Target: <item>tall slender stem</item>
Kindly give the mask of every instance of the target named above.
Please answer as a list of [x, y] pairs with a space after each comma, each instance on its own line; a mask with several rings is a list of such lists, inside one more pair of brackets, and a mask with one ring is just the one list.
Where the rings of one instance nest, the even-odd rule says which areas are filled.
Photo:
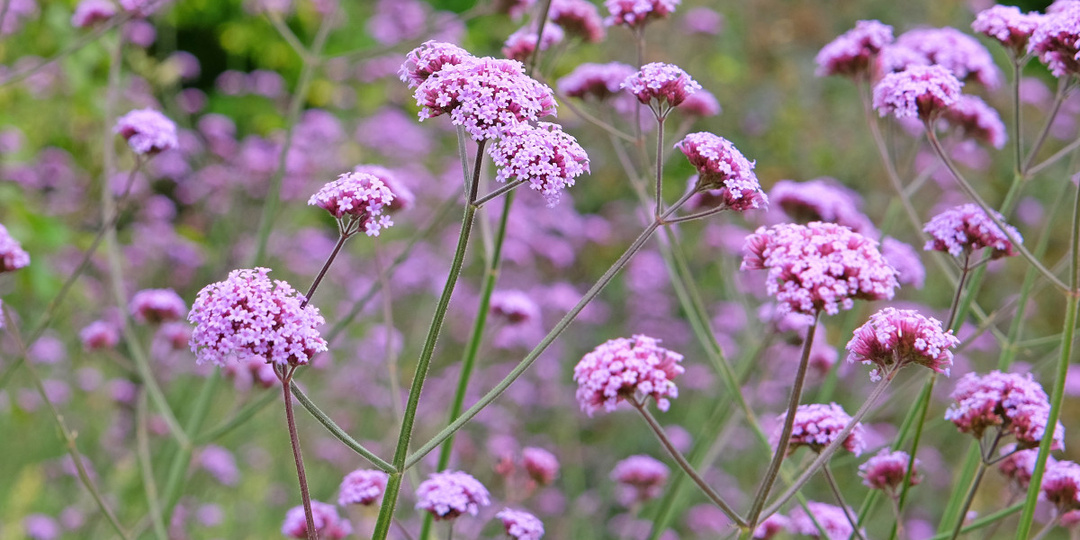
[[1059, 80], [1058, 88], [1049, 113], [1042, 128], [1027, 156], [1020, 171], [1021, 175], [1026, 177], [1050, 131], [1054, 121], [1058, 113], [1071, 84], [1072, 77], [1064, 77]]
[[333, 249], [316, 277], [313, 281], [304, 297], [300, 307], [302, 309], [308, 305], [315, 291], [319, 285], [338, 254], [349, 237], [343, 228]]
[[289, 434], [302, 497], [302, 502], [305, 513], [308, 540], [317, 540], [318, 536], [311, 507], [311, 503], [298, 434], [296, 426], [292, 403], [292, 398], [290, 390], [292, 377], [297, 367], [287, 367], [279, 368], [275, 366], [276, 371], [282, 384], [282, 389]]
[[753, 501], [747, 520], [751, 532], [757, 525], [760, 514], [788, 450], [788, 446], [793, 430], [796, 413], [801, 397], [802, 389], [807, 372], [812, 345], [820, 318], [820, 311], [815, 311], [813, 321], [807, 329], [807, 333], [804, 339], [800, 361], [790, 395], [784, 423], [773, 457]]
[[164, 524], [159, 496], [154, 478], [152, 461], [149, 446], [149, 438], [147, 432], [147, 401], [145, 392], [140, 392], [137, 400], [136, 413], [136, 444], [140, 473], [142, 477], [144, 491], [147, 499], [151, 524], [155, 535], [158, 540], [168, 540], [168, 534]]
[[662, 192], [663, 170], [663, 155], [664, 133], [665, 117], [662, 115], [657, 115], [657, 137], [656, 158], [655, 171], [656, 169], [655, 188], [655, 208], [654, 215], [657, 219], [661, 215], [663, 206]]
[[967, 514], [974, 499], [975, 494], [988, 468], [985, 461], [980, 461], [976, 474], [969, 487], [952, 533], [949, 539], [955, 540], [960, 534]]
[[1022, 135], [1022, 113], [1020, 97], [1020, 78], [1022, 73], [1023, 57], [1015, 52], [1010, 52], [1013, 70], [1013, 75], [1011, 83], [1011, 93], [1013, 112], [1013, 136], [1014, 158], [1014, 173], [1019, 178], [1023, 178]]
[[859, 527], [858, 521], [849, 506], [846, 502], [832, 473], [830, 468], [827, 464], [822, 467], [822, 472], [833, 494], [852, 527], [855, 535], [861, 540], [866, 540], [865, 537]]

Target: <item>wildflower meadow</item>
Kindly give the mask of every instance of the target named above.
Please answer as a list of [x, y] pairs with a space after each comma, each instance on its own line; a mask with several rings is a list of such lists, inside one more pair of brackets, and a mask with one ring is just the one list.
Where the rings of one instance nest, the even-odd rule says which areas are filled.
[[1075, 347], [1080, 288], [1080, 0], [996, 4], [990, 0], [893, 2], [626, 0], [0, 0], [0, 456], [0, 539], [605, 539], [652, 540], [821, 538], [831, 540], [1080, 539], [1080, 365]]

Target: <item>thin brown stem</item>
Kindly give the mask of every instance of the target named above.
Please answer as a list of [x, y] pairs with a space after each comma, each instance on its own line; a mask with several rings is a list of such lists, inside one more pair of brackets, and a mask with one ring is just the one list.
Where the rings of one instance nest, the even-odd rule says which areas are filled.
[[854, 536], [856, 536], [861, 540], [866, 540], [858, 524], [858, 520], [846, 502], [827, 463], [822, 469], [823, 474], [832, 492], [838, 503], [852, 527]]
[[299, 309], [303, 309], [309, 304], [313, 294], [323, 279], [328, 270], [350, 235], [343, 229], [332, 251], [306, 293]]
[[307, 540], [318, 540], [318, 532], [315, 525], [301, 449], [293, 411], [291, 391], [291, 383], [296, 367], [285, 367], [279, 368], [275, 365], [275, 370], [281, 382], [286, 415], [295, 464], [297, 471], [307, 526]]

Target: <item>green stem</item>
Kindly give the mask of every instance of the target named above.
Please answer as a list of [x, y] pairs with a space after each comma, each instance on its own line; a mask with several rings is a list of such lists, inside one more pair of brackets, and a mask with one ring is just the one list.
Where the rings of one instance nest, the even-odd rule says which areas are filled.
[[[163, 514], [166, 518], [171, 517], [172, 510], [179, 499], [185, 478], [185, 473], [189, 464], [195, 442], [193, 441], [191, 446], [178, 448], [171, 464], [162, 495], [162, 499], [165, 503]], [[184, 433], [194, 434], [198, 432], [207, 414], [214, 391], [221, 378], [221, 371], [215, 368], [204, 382], [199, 394], [192, 408], [191, 415], [184, 427]]]
[[1020, 97], [1020, 83], [1022, 63], [1021, 57], [1014, 53], [1010, 53], [1012, 57], [1013, 76], [1011, 83], [1011, 93], [1013, 112], [1013, 136], [1014, 158], [1014, 176], [1017, 178], [1023, 178], [1021, 171], [1023, 166], [1022, 161], [1022, 113]]
[[1051, 109], [1037, 138], [1035, 143], [1029, 152], [1020, 171], [1021, 175], [1026, 177], [1050, 131], [1053, 123], [1067, 94], [1068, 89], [1072, 81], [1072, 77], [1065, 77], [1060, 79], [1053, 103]]
[[[379, 457], [364, 447], [333, 421], [327, 414], [317, 407], [295, 382], [290, 382], [292, 394], [303, 407], [336, 438], [346, 446], [372, 463], [376, 467], [385, 472], [390, 473], [395, 470], [394, 466]], [[260, 400], [253, 409], [252, 415], [263, 406]], [[226, 425], [214, 431], [222, 431]]]
[[[914, 410], [918, 410], [918, 420], [913, 437], [911, 449], [903, 482], [902, 482], [898, 499], [895, 504], [897, 515], [901, 514], [907, 499], [907, 495], [911, 485], [911, 477], [914, 471], [916, 456], [920, 444], [924, 426], [927, 419], [932, 393], [938, 375], [934, 371], [925, 385], [918, 399]], [[898, 519], [890, 534], [890, 538], [895, 539], [900, 531], [900, 523]], [[896, 447], [903, 439], [904, 435], [898, 435]]]
[[984, 460], [978, 464], [978, 469], [974, 478], [969, 486], [968, 490], [961, 508], [952, 533], [949, 539], [955, 540], [960, 534], [968, 511], [974, 499], [975, 494], [988, 468]]
[[[960, 530], [961, 533], [968, 533], [990, 525], [1002, 519], [1018, 512], [1022, 509], [1023, 503], [1017, 503], [1008, 507], [978, 519], [974, 521], [966, 527]], [[946, 540], [950, 537], [951, 533], [940, 533], [927, 540]]]
[[146, 427], [146, 414], [147, 402], [145, 393], [140, 393], [136, 409], [136, 422], [137, 456], [145, 494], [149, 508], [150, 520], [156, 537], [160, 540], [167, 540], [168, 536], [162, 516], [162, 511], [153, 474], [153, 469], [149, 446], [149, 440]]
[[655, 186], [655, 205], [654, 216], [658, 219], [662, 212], [663, 206], [662, 192], [663, 170], [663, 153], [664, 131], [664, 116], [657, 115], [657, 137], [656, 158], [655, 171], [656, 169]]

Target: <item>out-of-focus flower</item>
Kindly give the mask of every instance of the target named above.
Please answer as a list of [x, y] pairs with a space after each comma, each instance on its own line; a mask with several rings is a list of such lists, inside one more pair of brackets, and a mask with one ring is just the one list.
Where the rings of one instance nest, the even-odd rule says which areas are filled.
[[214, 445], [209, 445], [202, 448], [199, 452], [197, 463], [199, 467], [209, 473], [216, 480], [220, 483], [227, 486], [235, 486], [239, 481], [239, 473], [234, 456], [230, 451], [220, 446]]
[[[340, 540], [352, 534], [353, 530], [350, 522], [339, 515], [334, 505], [314, 500], [310, 501], [314, 524], [319, 538], [326, 540]], [[302, 505], [288, 509], [282, 528], [282, 533], [288, 537], [298, 539], [308, 539], [306, 516]]]
[[364, 173], [372, 175], [381, 181], [390, 191], [393, 196], [389, 204], [385, 206], [385, 210], [389, 212], [394, 212], [411, 208], [415, 203], [415, 194], [398, 178], [397, 173], [379, 165], [359, 165], [353, 168], [353, 173]]
[[1080, 464], [1069, 461], [1058, 461], [1052, 464], [1047, 464], [1046, 471], [1041, 484], [1042, 493], [1046, 500], [1055, 505], [1060, 513], [1080, 509]]
[[113, 348], [119, 343], [120, 336], [119, 331], [114, 324], [101, 320], [96, 320], [85, 327], [79, 332], [80, 340], [85, 351], [90, 351]]
[[438, 473], [434, 473], [418, 486], [416, 495], [417, 499], [416, 508], [431, 513], [436, 520], [452, 520], [465, 513], [476, 516], [481, 506], [488, 506], [490, 502], [489, 492], [482, 484], [469, 474], [458, 471], [445, 471]]
[[711, 8], [702, 6], [691, 8], [684, 13], [681, 21], [683, 29], [692, 34], [700, 34], [712, 36], [718, 35], [724, 30], [725, 22], [725, 18], [722, 14]]
[[[801, 404], [796, 410], [792, 434], [789, 441], [788, 456], [801, 446], [805, 446], [818, 453], [835, 440], [843, 429], [852, 419], [841, 406], [835, 403], [828, 404]], [[862, 424], [858, 423], [843, 441], [842, 446], [857, 456], [861, 454], [865, 447]], [[772, 434], [770, 441], [775, 446], [779, 440], [781, 429], [787, 416], [786, 412], [778, 417], [778, 429]]]
[[427, 4], [416, 0], [379, 0], [375, 6], [375, 10], [366, 23], [367, 32], [378, 42], [383, 45], [393, 45], [401, 42], [415, 39], [423, 35], [426, 30], [428, 14]]
[[864, 364], [873, 364], [877, 366], [870, 374], [872, 381], [876, 381], [910, 363], [919, 364], [948, 377], [953, 357], [952, 349], [958, 346], [960, 342], [951, 331], [943, 331], [939, 320], [924, 316], [913, 310], [899, 310], [889, 306], [872, 315], [868, 322], [854, 331], [854, 335], [847, 345], [849, 362], [860, 361]]
[[557, 81], [558, 90], [567, 96], [585, 99], [589, 97], [602, 101], [618, 94], [622, 89], [622, 83], [629, 77], [636, 73], [636, 69], [629, 65], [617, 62], [612, 62], [607, 64], [585, 63], [579, 65], [571, 72]]
[[576, 396], [582, 409], [591, 416], [594, 412], [602, 407], [609, 412], [614, 411], [617, 404], [624, 399], [642, 400], [651, 397], [656, 400], [658, 409], [665, 412], [670, 406], [669, 398], [677, 398], [678, 390], [672, 379], [686, 370], [679, 364], [684, 356], [659, 346], [659, 340], [643, 335], [636, 335], [631, 338], [619, 338], [608, 341], [584, 356], [574, 369], [574, 379], [578, 384]]
[[873, 105], [882, 117], [892, 113], [897, 119], [918, 118], [924, 121], [933, 119], [956, 103], [960, 96], [962, 83], [944, 67], [936, 65], [928, 66], [909, 66], [905, 71], [887, 74], [873, 89]]
[[55, 540], [61, 537], [63, 533], [58, 522], [53, 518], [44, 514], [36, 513], [28, 515], [24, 518], [22, 524], [27, 537], [32, 540]]
[[4, 226], [0, 223], [0, 273], [8, 272], [20, 269], [30, 264], [30, 258], [27, 252], [23, 250], [19, 242], [12, 237]]
[[[1029, 486], [1038, 454], [1038, 448], [1032, 448], [1024, 450], [1017, 450], [1015, 442], [1002, 447], [1001, 454], [1008, 456], [1001, 459], [998, 465], [998, 470], [1007, 478], [1015, 482], [1018, 488], [1026, 490]], [[1056, 460], [1052, 456], [1048, 456], [1046, 464], [1048, 470]]]
[[557, 204], [564, 189], [574, 185], [576, 177], [590, 170], [588, 156], [574, 137], [564, 132], [559, 124], [541, 122], [535, 127], [525, 123], [509, 128], [499, 140], [489, 147], [489, 154], [497, 168], [496, 181], [505, 182], [511, 178], [528, 181], [530, 188], [543, 194], [550, 207]]
[[620, 484], [622, 488], [620, 499], [623, 504], [628, 506], [653, 499], [662, 494], [664, 486], [669, 476], [670, 471], [667, 465], [647, 455], [634, 455], [618, 462], [610, 474], [611, 479]]
[[[533, 55], [538, 37], [535, 28], [524, 27], [511, 34], [504, 43], [501, 53], [507, 58], [523, 62], [527, 62]], [[565, 36], [563, 29], [558, 24], [550, 23], [543, 26], [543, 37], [540, 41], [540, 50], [544, 51], [563, 40]]]
[[900, 35], [896, 41], [896, 46], [908, 49], [922, 55], [928, 63], [941, 66], [950, 72], [961, 81], [976, 81], [991, 89], [995, 88], [1000, 84], [1001, 74], [988, 51], [978, 40], [954, 28], [921, 28], [910, 30]]
[[874, 57], [887, 45], [893, 42], [893, 28], [876, 20], [859, 20], [854, 28], [839, 36], [820, 50], [816, 57], [817, 69], [815, 73], [819, 76], [839, 75], [854, 78], [865, 78], [869, 76]]
[[[987, 428], [994, 427], [1015, 436], [1018, 448], [1025, 449], [1038, 446], [1045, 435], [1050, 408], [1048, 398], [1042, 387], [1028, 374], [1005, 373], [996, 370], [982, 376], [972, 372], [960, 379], [951, 395], [955, 402], [945, 413], [945, 419], [953, 422], [961, 432], [971, 434], [980, 440]], [[1064, 428], [1059, 422], [1053, 433], [1052, 449], [1064, 448]]]
[[394, 194], [389, 187], [373, 174], [351, 172], [340, 175], [338, 179], [325, 185], [309, 199], [308, 204], [323, 208], [340, 221], [348, 216], [350, 221], [343, 226], [343, 230], [349, 232], [363, 227], [367, 236], [379, 236], [380, 230], [393, 225], [390, 215], [383, 215], [384, 209], [389, 209], [394, 200]]
[[414, 49], [406, 56], [406, 60], [400, 67], [398, 72], [401, 80], [408, 84], [408, 88], [415, 88], [425, 81], [433, 74], [439, 71], [446, 66], [459, 64], [468, 59], [472, 58], [471, 54], [454, 44], [436, 41], [428, 41]]
[[117, 12], [116, 6], [109, 0], [82, 0], [76, 7], [71, 19], [72, 25], [77, 28], [85, 28], [107, 20], [114, 16]]
[[[925, 245], [924, 250], [945, 251], [956, 257], [984, 248], [992, 248], [992, 258], [1017, 255], [1011, 240], [1023, 241], [1016, 229], [1006, 224], [1007, 233], [997, 226], [977, 204], [965, 204], [945, 211], [932, 218], [924, 227], [923, 231], [929, 234], [931, 238]], [[1005, 218], [995, 212], [997, 218], [1003, 222]]]
[[898, 282], [902, 285], [911, 285], [917, 289], [922, 289], [925, 282], [926, 272], [917, 250], [909, 244], [887, 236], [881, 242], [881, 253], [890, 266], [896, 269]]
[[801, 182], [786, 180], [780, 180], [775, 183], [770, 191], [769, 196], [772, 206], [780, 209], [793, 221], [800, 223], [816, 221], [830, 222], [845, 226], [860, 234], [872, 237], [878, 236], [878, 232], [869, 218], [860, 209], [862, 200], [858, 193], [846, 187], [833, 178], [823, 177]]
[[374, 470], [359, 469], [351, 472], [343, 478], [339, 490], [338, 505], [343, 506], [354, 504], [367, 506], [375, 503], [384, 492], [388, 481], [388, 474], [382, 471]]
[[694, 191], [719, 191], [714, 194], [720, 196], [727, 207], [739, 211], [761, 208], [768, 204], [768, 198], [762, 191], [757, 178], [753, 171], [756, 162], [751, 162], [728, 140], [707, 132], [690, 133], [681, 141], [675, 145], [698, 171], [698, 181]]
[[559, 471], [560, 465], [556, 456], [550, 452], [541, 448], [533, 447], [526, 447], [522, 449], [522, 464], [530, 478], [541, 485], [547, 485], [553, 482]]
[[632, 28], [641, 27], [652, 20], [665, 18], [675, 11], [681, 0], [605, 0], [605, 6], [609, 10], [610, 16], [605, 19], [605, 24], [609, 26], [623, 25]]
[[693, 79], [683, 70], [676, 65], [657, 62], [643, 65], [640, 70], [629, 77], [622, 83], [622, 87], [626, 89], [636, 97], [640, 103], [650, 106], [657, 115], [662, 118], [673, 108], [678, 106], [691, 95], [703, 87]]
[[985, 103], [981, 98], [972, 95], [962, 94], [955, 103], [945, 111], [942, 117], [945, 121], [959, 128], [968, 136], [987, 143], [999, 149], [1003, 147], [1007, 139], [1007, 135], [1005, 126], [996, 110]]
[[1029, 39], [1041, 22], [1043, 15], [1036, 13], [1022, 13], [1017, 6], [996, 4], [978, 13], [971, 26], [973, 30], [996, 40], [1018, 57], [1023, 55]]
[[1080, 74], [1080, 14], [1080, 3], [1070, 3], [1060, 10], [1046, 15], [1038, 24], [1027, 45], [1028, 52], [1037, 55], [1042, 63], [1046, 65], [1057, 78]]
[[159, 112], [152, 109], [140, 109], [131, 111], [118, 119], [113, 131], [122, 136], [129, 144], [134, 152], [141, 155], [151, 155], [175, 148], [179, 145], [175, 123]]
[[[863, 480], [863, 484], [869, 488], [883, 490], [894, 496], [908, 474], [908, 466], [910, 461], [910, 455], [902, 451], [891, 451], [887, 448], [883, 448], [874, 456], [858, 467], [859, 475]], [[916, 459], [913, 464], [912, 471], [910, 475], [910, 485], [914, 486], [920, 483], [922, 479], [918, 471], [921, 463]]]
[[129, 311], [136, 322], [154, 324], [176, 321], [181, 319], [187, 314], [187, 305], [173, 289], [145, 289], [135, 293], [129, 304]]
[[718, 101], [712, 93], [702, 89], [700, 89], [689, 96], [678, 106], [678, 110], [682, 113], [691, 116], [706, 117], [719, 115], [722, 109]]
[[594, 43], [602, 41], [605, 36], [604, 24], [598, 10], [594, 4], [587, 0], [552, 0], [548, 14], [550, 20], [564, 29], [568, 35], [579, 37], [585, 41]]
[[511, 324], [516, 324], [540, 319], [540, 307], [525, 292], [518, 290], [502, 290], [493, 292], [490, 303], [490, 308], [493, 313], [502, 317]]
[[818, 524], [826, 531], [829, 540], [846, 540], [854, 534], [854, 530], [846, 516], [844, 509], [840, 507], [814, 501], [807, 501], [806, 506], [812, 515], [813, 520], [800, 505], [793, 509], [790, 515], [790, 529], [798, 534], [816, 537], [820, 535]]
[[537, 517], [530, 513], [524, 511], [514, 510], [507, 508], [498, 513], [495, 517], [502, 521], [506, 533], [514, 540], [539, 540], [544, 534], [544, 529], [543, 524]]
[[755, 530], [753, 536], [755, 539], [768, 540], [781, 532], [790, 528], [791, 523], [789, 518], [780, 514], [773, 514], [761, 522]]

